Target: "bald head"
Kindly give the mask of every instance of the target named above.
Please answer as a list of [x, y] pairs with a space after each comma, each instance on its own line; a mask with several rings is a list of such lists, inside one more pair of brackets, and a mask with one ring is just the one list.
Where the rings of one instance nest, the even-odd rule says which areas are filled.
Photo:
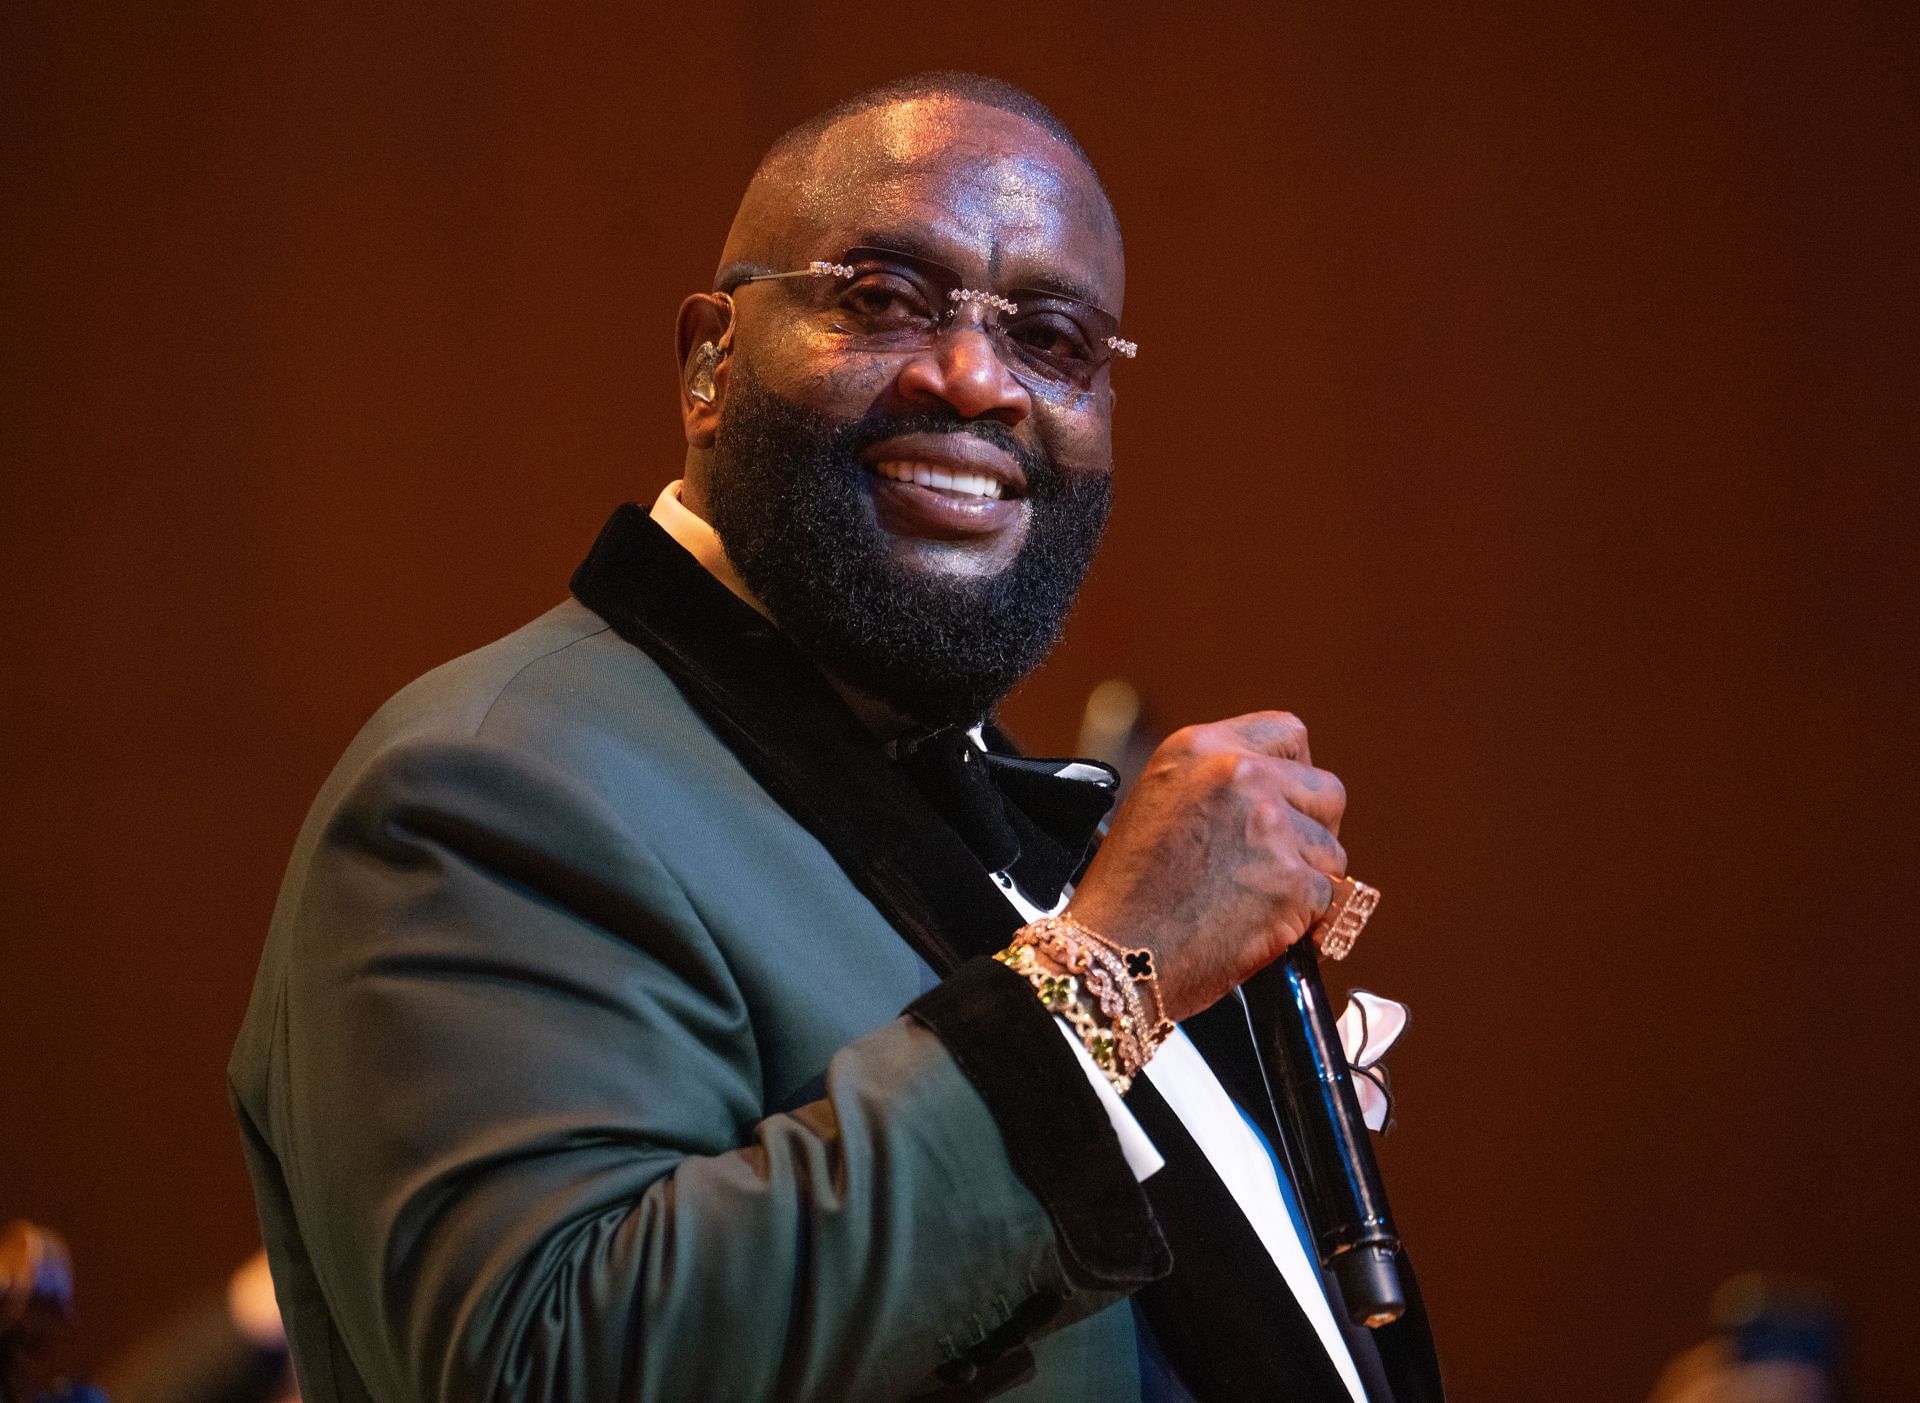
[[1000, 243], [1049, 236], [1077, 261], [1096, 266], [1102, 285], [1099, 304], [1117, 313], [1124, 265], [1118, 224], [1099, 178], [1071, 133], [1036, 99], [1000, 81], [959, 74], [930, 74], [897, 81], [850, 99], [791, 130], [775, 142], [750, 181], [723, 250], [714, 285], [726, 289], [750, 273], [784, 271], [872, 238], [836, 243], [841, 231], [881, 235], [891, 220], [945, 225], [936, 238], [971, 233], [975, 251], [997, 269]]
[[842, 119], [881, 106], [927, 97], [946, 97], [962, 99], [1022, 116], [1042, 127], [1071, 148], [1090, 167], [1092, 163], [1067, 126], [1038, 99], [1004, 80], [965, 72], [946, 70], [915, 73], [879, 84], [852, 95], [789, 129], [774, 141], [763, 160], [763, 165], [799, 152], [816, 141], [822, 133]]

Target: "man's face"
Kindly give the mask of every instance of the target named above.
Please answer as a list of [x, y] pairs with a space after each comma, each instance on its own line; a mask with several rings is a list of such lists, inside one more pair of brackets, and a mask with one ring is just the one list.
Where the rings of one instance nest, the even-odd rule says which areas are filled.
[[[708, 514], [747, 584], [802, 647], [841, 679], [922, 721], [975, 720], [1046, 654], [1078, 589], [1105, 520], [1111, 464], [1111, 390], [1106, 369], [1084, 390], [1049, 382], [1005, 360], [971, 308], [927, 347], [879, 352], [852, 342], [822, 299], [792, 281], [739, 288], [730, 362], [703, 489]], [[1079, 158], [1025, 119], [974, 104], [940, 98], [879, 108], [838, 123], [770, 198], [745, 205], [728, 253], [767, 271], [782, 271], [862, 245], [896, 249], [947, 265], [970, 287], [998, 292], [1035, 286], [1070, 292], [1118, 314], [1123, 276], [1118, 236], [1103, 194]]]

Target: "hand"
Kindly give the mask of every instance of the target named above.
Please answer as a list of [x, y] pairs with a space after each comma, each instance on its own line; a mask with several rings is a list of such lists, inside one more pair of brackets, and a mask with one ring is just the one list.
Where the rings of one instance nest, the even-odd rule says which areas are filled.
[[1176, 732], [1157, 748], [1071, 900], [1071, 914], [1113, 941], [1154, 951], [1167, 1015], [1177, 1021], [1201, 1011], [1284, 952], [1332, 902], [1332, 880], [1345, 875], [1347, 858], [1337, 836], [1346, 801], [1344, 786], [1332, 773], [1312, 767], [1305, 725], [1287, 712], [1259, 712]]

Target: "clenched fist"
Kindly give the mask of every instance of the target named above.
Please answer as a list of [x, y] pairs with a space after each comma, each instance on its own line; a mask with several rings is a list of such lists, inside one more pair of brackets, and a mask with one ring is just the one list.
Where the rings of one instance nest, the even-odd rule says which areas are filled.
[[1110, 832], [1070, 902], [1071, 914], [1111, 940], [1154, 951], [1166, 1014], [1177, 1022], [1204, 1009], [1283, 953], [1331, 904], [1333, 880], [1346, 875], [1346, 855], [1337, 837], [1347, 797], [1338, 777], [1312, 766], [1305, 725], [1288, 712], [1260, 712], [1177, 731], [1159, 746], [1111, 825]]

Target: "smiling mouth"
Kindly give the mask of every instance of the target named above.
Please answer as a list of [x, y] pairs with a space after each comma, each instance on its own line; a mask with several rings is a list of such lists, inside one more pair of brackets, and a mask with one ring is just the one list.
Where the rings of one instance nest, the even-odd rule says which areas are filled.
[[873, 472], [891, 480], [943, 493], [962, 500], [998, 500], [1015, 495], [1002, 480], [985, 473], [962, 470], [911, 460], [889, 460], [873, 464]]

